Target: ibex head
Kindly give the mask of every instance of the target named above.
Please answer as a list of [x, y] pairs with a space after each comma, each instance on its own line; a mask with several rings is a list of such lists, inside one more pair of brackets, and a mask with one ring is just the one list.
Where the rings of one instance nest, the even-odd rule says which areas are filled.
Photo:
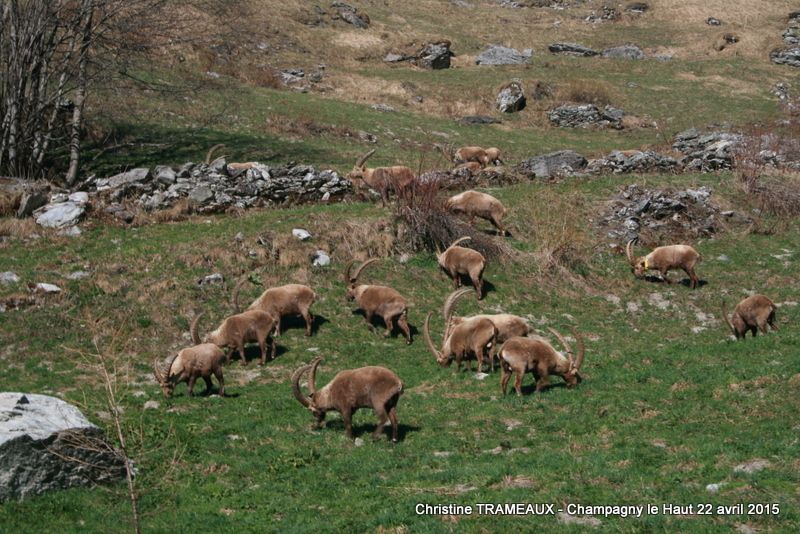
[[378, 258], [373, 258], [366, 261], [360, 265], [351, 276], [351, 270], [356, 260], [353, 260], [348, 263], [344, 272], [344, 280], [347, 287], [346, 298], [349, 302], [355, 299], [356, 295], [357, 280], [364, 268], [373, 263], [378, 261]]
[[346, 178], [353, 183], [354, 188], [359, 189], [364, 185], [365, 176], [367, 173], [366, 160], [374, 154], [376, 150], [374, 149], [359, 158], [358, 158], [351, 172], [346, 175]]
[[[327, 410], [319, 406], [315, 397], [317, 393], [315, 381], [316, 379], [316, 371], [323, 358], [318, 356], [311, 364], [305, 365], [297, 369], [293, 374], [291, 378], [293, 393], [296, 399], [304, 406], [311, 411], [314, 416], [319, 420], [323, 419]], [[302, 392], [300, 386], [300, 378], [310, 369], [310, 375], [308, 381], [309, 395], [305, 396]]]
[[626, 246], [626, 254], [629, 262], [632, 268], [632, 271], [637, 278], [641, 278], [644, 277], [648, 267], [646, 257], [634, 257], [633, 252], [633, 245], [636, 239], [631, 239]]
[[168, 398], [173, 394], [175, 386], [174, 382], [170, 378], [170, 372], [173, 364], [178, 355], [177, 353], [164, 368], [161, 368], [157, 359], [153, 363], [154, 376], [162, 390], [165, 397]]
[[553, 328], [548, 328], [552, 334], [557, 337], [563, 346], [569, 363], [569, 367], [567, 372], [562, 375], [568, 387], [574, 387], [583, 380], [579, 373], [580, 368], [584, 360], [585, 352], [585, 346], [582, 338], [575, 328], [571, 329], [576, 341], [578, 348], [578, 355], [574, 358], [572, 349], [569, 345], [564, 337], [557, 331]]

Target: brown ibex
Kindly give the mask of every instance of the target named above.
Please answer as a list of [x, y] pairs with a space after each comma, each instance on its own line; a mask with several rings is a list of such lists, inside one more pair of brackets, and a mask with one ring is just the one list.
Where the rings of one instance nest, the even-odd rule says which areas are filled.
[[701, 260], [701, 256], [695, 249], [688, 245], [672, 245], [658, 247], [644, 257], [634, 257], [632, 249], [635, 239], [628, 241], [626, 248], [626, 254], [634, 274], [638, 278], [643, 278], [648, 270], [657, 270], [665, 283], [671, 284], [672, 282], [667, 276], [668, 270], [681, 269], [690, 277], [690, 284], [692, 289], [696, 288], [699, 280], [695, 272], [695, 267]]
[[503, 163], [502, 157], [502, 153], [500, 149], [495, 147], [485, 149], [486, 160], [485, 167], [489, 164], [497, 165]]
[[416, 178], [414, 172], [408, 166], [399, 166], [367, 168], [365, 161], [374, 154], [375, 148], [358, 159], [355, 164], [352, 171], [345, 176], [351, 182], [355, 191], [360, 193], [365, 187], [371, 188], [380, 194], [382, 205], [387, 204], [390, 190], [404, 190], [412, 186]]
[[394, 329], [394, 319], [397, 318], [397, 325], [402, 331], [408, 344], [412, 343], [411, 331], [407, 319], [408, 303], [395, 289], [385, 286], [361, 284], [357, 284], [358, 278], [364, 268], [378, 260], [376, 257], [361, 264], [351, 276], [351, 270], [355, 260], [348, 263], [344, 273], [344, 279], [347, 286], [346, 298], [349, 302], [355, 300], [359, 307], [364, 313], [365, 321], [372, 332], [376, 330], [372, 322], [373, 316], [380, 316], [384, 321], [386, 328], [385, 337], [389, 337]]
[[445, 206], [447, 210], [453, 213], [466, 215], [469, 219], [469, 224], [473, 226], [475, 217], [484, 219], [488, 221], [497, 228], [500, 235], [506, 235], [506, 231], [502, 223], [504, 217], [507, 211], [501, 202], [494, 197], [485, 193], [469, 190], [449, 198], [446, 202]]
[[[228, 348], [226, 363], [230, 362], [234, 351], [238, 351], [243, 365], [247, 364], [244, 347], [247, 342], [258, 342], [261, 354], [260, 365], [264, 365], [266, 361], [266, 343], [271, 344], [270, 359], [275, 359], [276, 345], [275, 341], [271, 336], [272, 332], [276, 330], [279, 319], [270, 313], [260, 310], [249, 310], [226, 318], [217, 329], [209, 333], [204, 337], [203, 342], [212, 343], [221, 348]], [[194, 344], [201, 344], [196, 328], [192, 333]]]
[[725, 302], [722, 303], [722, 316], [730, 329], [732, 334], [738, 339], [745, 339], [747, 331], [750, 331], [755, 338], [759, 329], [764, 334], [768, 334], [768, 326], [777, 332], [778, 328], [775, 323], [777, 306], [768, 297], [758, 294], [743, 299], [735, 308], [732, 316], [729, 318], [725, 308]]
[[515, 374], [515, 388], [517, 395], [522, 396], [521, 384], [525, 372], [531, 372], [536, 380], [536, 391], [540, 392], [549, 384], [549, 375], [557, 375], [562, 377], [570, 388], [580, 383], [582, 379], [579, 372], [584, 359], [585, 349], [582, 337], [574, 328], [573, 332], [578, 346], [578, 355], [574, 359], [572, 350], [562, 335], [550, 327], [551, 332], [559, 339], [566, 351], [566, 356], [556, 351], [548, 341], [539, 337], [514, 337], [507, 341], [500, 350], [499, 356], [502, 369], [501, 388], [504, 395], [507, 391], [507, 385], [512, 373]]
[[[310, 410], [316, 419], [316, 427], [321, 426], [328, 411], [336, 411], [340, 413], [344, 422], [347, 437], [352, 439], [352, 415], [358, 408], [373, 408], [378, 418], [378, 424], [372, 435], [374, 439], [379, 438], [388, 418], [392, 426], [392, 442], [398, 442], [398, 423], [396, 407], [404, 388], [402, 381], [395, 373], [383, 367], [371, 366], [339, 372], [327, 385], [317, 391], [315, 382], [317, 369], [323, 358], [319, 357], [310, 364], [298, 368], [291, 377], [294, 396], [301, 404]], [[308, 382], [310, 395], [306, 396], [301, 392], [300, 381], [303, 374], [310, 370]]]
[[453, 242], [444, 252], [440, 252], [437, 244], [437, 260], [441, 269], [446, 272], [448, 276], [452, 278], [456, 289], [462, 285], [461, 277], [465, 275], [469, 277], [477, 293], [478, 299], [483, 299], [483, 273], [486, 265], [486, 261], [483, 255], [479, 252], [475, 250], [459, 246], [459, 243], [472, 239], [469, 237], [462, 237]]
[[446, 300], [443, 309], [443, 316], [446, 326], [445, 337], [453, 327], [467, 320], [478, 318], [485, 318], [490, 320], [498, 330], [497, 343], [500, 344], [513, 337], [524, 337], [528, 335], [530, 331], [530, 327], [525, 319], [516, 315], [510, 314], [483, 314], [467, 317], [453, 316], [453, 309], [457, 300], [472, 291], [468, 289], [460, 289], [450, 294]]
[[[267, 289], [249, 306], [247, 310], [260, 310], [272, 315], [278, 319], [274, 335], [280, 335], [281, 329], [281, 319], [286, 316], [301, 315], [305, 321], [306, 327], [306, 336], [312, 336], [313, 316], [310, 311], [310, 307], [314, 303], [316, 296], [315, 292], [308, 286], [297, 284], [289, 284], [283, 286]], [[234, 291], [234, 308], [238, 310], [238, 292]]]
[[[222, 369], [225, 362], [225, 353], [216, 345], [209, 342], [180, 350], [177, 354], [167, 361], [162, 369], [157, 360], [153, 363], [154, 376], [159, 384], [165, 397], [170, 398], [176, 385], [183, 382], [187, 382], [189, 395], [193, 397], [193, 389], [197, 379], [201, 378], [205, 381], [206, 387], [204, 394], [210, 393], [212, 385], [210, 378], [212, 374], [216, 377], [219, 384], [219, 395], [224, 397], [224, 381]], [[193, 338], [197, 339], [197, 323], [199, 319], [199, 315], [193, 319], [190, 329]]]
[[477, 146], [469, 146], [460, 148], [454, 152], [453, 159], [454, 163], [458, 163], [462, 164], [472, 162], [480, 164], [481, 168], [493, 164], [502, 163], [500, 149], [493, 147], [487, 149]]
[[449, 334], [443, 337], [441, 350], [436, 349], [430, 334], [430, 319], [433, 312], [429, 312], [426, 318], [423, 331], [427, 346], [436, 359], [440, 366], [445, 367], [456, 361], [456, 373], [460, 370], [462, 360], [467, 358], [467, 367], [470, 372], [472, 368], [470, 356], [474, 356], [478, 362], [478, 371], [482, 372], [485, 350], [489, 349], [488, 355], [492, 370], [498, 330], [488, 318], [478, 318], [466, 320], [450, 329]]

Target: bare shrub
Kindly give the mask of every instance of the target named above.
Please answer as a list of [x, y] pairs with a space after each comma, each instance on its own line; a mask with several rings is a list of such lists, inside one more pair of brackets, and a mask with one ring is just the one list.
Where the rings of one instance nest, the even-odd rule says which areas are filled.
[[437, 180], [423, 181], [417, 180], [412, 187], [398, 192], [395, 216], [397, 226], [398, 241], [407, 249], [413, 251], [433, 251], [446, 249], [452, 242], [462, 237], [471, 237], [470, 247], [478, 251], [488, 259], [503, 259], [511, 256], [511, 249], [503, 241], [497, 240], [467, 224], [446, 210], [443, 198], [439, 196], [441, 185]]

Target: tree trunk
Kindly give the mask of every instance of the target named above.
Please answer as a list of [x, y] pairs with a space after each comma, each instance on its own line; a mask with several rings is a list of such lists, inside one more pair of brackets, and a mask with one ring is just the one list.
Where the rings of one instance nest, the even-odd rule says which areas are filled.
[[73, 112], [70, 140], [70, 164], [65, 179], [67, 185], [71, 186], [75, 183], [80, 159], [80, 138], [82, 125], [83, 113], [87, 87], [87, 70], [88, 56], [92, 41], [92, 25], [95, 6], [95, 0], [84, 0], [82, 8], [85, 23], [82, 30], [81, 45], [78, 60], [78, 68], [77, 85], [75, 95], [75, 106]]

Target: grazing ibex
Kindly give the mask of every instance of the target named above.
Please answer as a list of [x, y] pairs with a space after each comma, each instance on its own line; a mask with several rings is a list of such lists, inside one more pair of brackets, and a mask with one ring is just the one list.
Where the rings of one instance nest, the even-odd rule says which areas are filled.
[[454, 163], [460, 163], [460, 164], [472, 162], [480, 164], [481, 167], [485, 167], [491, 164], [502, 163], [500, 149], [493, 147], [487, 149], [477, 146], [470, 146], [460, 148], [455, 151], [453, 158]]
[[525, 319], [516, 315], [510, 314], [483, 314], [467, 317], [453, 316], [453, 309], [458, 299], [471, 292], [469, 289], [460, 289], [450, 294], [445, 302], [443, 309], [443, 316], [446, 326], [445, 337], [453, 327], [465, 321], [477, 318], [485, 318], [490, 320], [498, 330], [497, 343], [500, 344], [513, 337], [524, 337], [528, 335], [530, 331], [530, 327]]
[[[249, 310], [226, 318], [217, 329], [209, 333], [204, 337], [203, 342], [212, 343], [221, 348], [226, 347], [228, 350], [225, 362], [230, 363], [234, 351], [238, 351], [243, 365], [247, 364], [244, 347], [247, 342], [257, 342], [261, 352], [260, 366], [266, 363], [266, 345], [269, 341], [271, 346], [270, 359], [275, 359], [276, 345], [275, 340], [271, 337], [271, 333], [276, 330], [279, 319], [271, 314], [261, 310]], [[192, 332], [194, 344], [200, 344], [201, 340], [195, 328]]]
[[[280, 335], [280, 327], [281, 319], [286, 316], [301, 315], [306, 322], [306, 336], [312, 335], [313, 316], [310, 311], [310, 307], [314, 303], [316, 296], [315, 292], [308, 286], [297, 284], [289, 284], [282, 286], [268, 289], [248, 307], [248, 310], [261, 310], [277, 318], [277, 324], [275, 330], [275, 336]], [[238, 310], [238, 292], [234, 298], [234, 307]]]
[[[216, 345], [209, 342], [180, 350], [177, 354], [167, 361], [163, 369], [159, 364], [158, 359], [153, 362], [154, 375], [162, 390], [165, 397], [170, 398], [176, 385], [187, 381], [189, 394], [192, 397], [194, 385], [197, 379], [201, 378], [205, 381], [206, 387], [204, 394], [210, 393], [212, 385], [210, 378], [212, 374], [216, 377], [219, 384], [219, 395], [224, 397], [224, 381], [222, 369], [225, 362], [225, 353]], [[197, 323], [199, 319], [199, 315], [193, 319], [190, 329], [193, 338], [197, 340]]]
[[658, 247], [646, 256], [640, 257], [634, 257], [632, 248], [636, 239], [628, 241], [626, 248], [626, 254], [634, 274], [638, 278], [643, 278], [648, 270], [658, 270], [664, 282], [671, 284], [672, 282], [667, 276], [668, 270], [683, 269], [690, 278], [692, 290], [700, 282], [695, 272], [695, 267], [701, 260], [701, 256], [695, 249], [688, 245], [672, 245]]
[[495, 165], [503, 163], [501, 150], [495, 147], [485, 149], [486, 159], [486, 165], [491, 164]]
[[446, 202], [445, 206], [447, 210], [453, 213], [466, 215], [469, 219], [469, 224], [473, 225], [475, 217], [481, 218], [486, 220], [496, 227], [500, 235], [506, 235], [506, 231], [502, 223], [504, 217], [507, 211], [501, 202], [494, 197], [485, 193], [470, 190], [449, 198]]
[[498, 330], [491, 321], [485, 318], [476, 318], [463, 321], [449, 330], [448, 334], [443, 338], [441, 351], [436, 349], [430, 334], [430, 319], [433, 312], [429, 312], [426, 318], [423, 331], [427, 346], [436, 359], [440, 366], [445, 367], [456, 361], [456, 372], [460, 371], [461, 361], [467, 358], [467, 367], [470, 372], [472, 368], [470, 356], [474, 356], [478, 362], [478, 371], [482, 372], [485, 350], [489, 349], [488, 355], [492, 370]]
[[408, 166], [399, 166], [367, 168], [365, 162], [376, 151], [374, 149], [357, 159], [352, 171], [345, 176], [352, 183], [355, 191], [361, 192], [365, 186], [378, 192], [381, 196], [382, 205], [388, 203], [389, 190], [404, 190], [412, 186], [416, 178], [414, 172]]
[[453, 279], [455, 288], [458, 289], [462, 284], [461, 275], [469, 277], [477, 293], [478, 299], [483, 299], [483, 281], [482, 277], [486, 265], [486, 261], [483, 255], [475, 250], [459, 246], [457, 244], [472, 239], [469, 237], [462, 237], [453, 242], [444, 252], [440, 252], [437, 245], [437, 260], [440, 268], [446, 272], [448, 276]]
[[[294, 396], [301, 404], [310, 410], [316, 419], [316, 427], [321, 426], [328, 411], [338, 411], [344, 420], [346, 436], [352, 440], [352, 415], [358, 408], [373, 408], [378, 418], [378, 424], [372, 435], [374, 439], [379, 438], [388, 418], [392, 426], [392, 442], [398, 442], [398, 423], [396, 411], [397, 404], [404, 387], [400, 378], [390, 370], [380, 366], [371, 366], [339, 372], [327, 385], [317, 391], [315, 382], [316, 372], [322, 358], [318, 357], [310, 364], [298, 368], [291, 377]], [[310, 370], [308, 382], [310, 395], [306, 396], [301, 392], [300, 381], [303, 374]]]
[[733, 334], [738, 339], [744, 339], [749, 330], [754, 338], [759, 330], [764, 334], [768, 334], [768, 326], [777, 331], [778, 327], [775, 323], [777, 306], [768, 297], [758, 294], [743, 299], [735, 308], [732, 316], [729, 318], [725, 308], [725, 302], [722, 303], [722, 316]]
[[578, 355], [573, 360], [573, 353], [563, 336], [554, 329], [550, 328], [551, 332], [559, 339], [566, 351], [566, 356], [556, 351], [550, 343], [543, 338], [514, 337], [507, 341], [500, 350], [499, 356], [502, 369], [501, 388], [504, 395], [507, 391], [507, 385], [512, 373], [515, 374], [515, 388], [517, 395], [522, 396], [521, 384], [525, 372], [531, 372], [536, 380], [536, 391], [540, 392], [549, 384], [549, 375], [557, 375], [563, 377], [568, 387], [573, 387], [582, 381], [579, 372], [584, 359], [585, 349], [582, 337], [574, 328], [573, 332], [578, 346]]
[[395, 289], [385, 286], [361, 284], [357, 285], [358, 277], [367, 266], [379, 260], [376, 257], [361, 264], [351, 276], [351, 270], [355, 260], [348, 263], [344, 273], [344, 278], [347, 285], [346, 297], [348, 301], [355, 301], [364, 312], [364, 316], [370, 330], [374, 332], [375, 328], [372, 321], [374, 315], [380, 316], [384, 321], [386, 328], [385, 336], [389, 337], [394, 329], [394, 319], [397, 318], [397, 324], [402, 331], [408, 344], [412, 343], [411, 331], [407, 319], [408, 303]]

